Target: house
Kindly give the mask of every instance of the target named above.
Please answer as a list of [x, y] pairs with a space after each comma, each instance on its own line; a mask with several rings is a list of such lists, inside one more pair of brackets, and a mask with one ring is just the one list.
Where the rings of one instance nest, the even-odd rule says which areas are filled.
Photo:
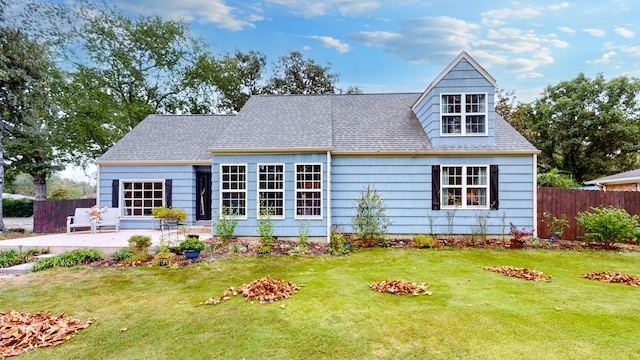
[[637, 169], [620, 173], [597, 179], [585, 182], [586, 185], [596, 185], [599, 190], [608, 191], [640, 191], [640, 169]]
[[536, 223], [536, 149], [494, 111], [495, 80], [467, 52], [463, 52], [421, 93], [252, 96], [236, 115], [150, 115], [102, 156], [98, 160], [99, 205], [121, 208], [121, 228], [148, 228], [154, 226], [151, 209], [162, 205], [184, 208], [189, 214], [189, 224], [208, 224], [226, 209], [233, 209], [239, 221], [234, 234], [238, 236], [257, 236], [258, 218], [262, 208], [271, 210], [274, 235], [281, 238], [297, 237], [301, 224], [307, 224], [312, 238], [327, 238], [333, 225], [349, 232], [355, 204], [363, 189], [369, 185], [376, 189], [387, 207], [386, 214], [393, 223], [387, 230], [394, 236], [433, 232], [440, 234], [473, 234], [481, 218], [487, 219], [487, 234], [505, 234], [511, 221], [519, 227], [533, 228]]

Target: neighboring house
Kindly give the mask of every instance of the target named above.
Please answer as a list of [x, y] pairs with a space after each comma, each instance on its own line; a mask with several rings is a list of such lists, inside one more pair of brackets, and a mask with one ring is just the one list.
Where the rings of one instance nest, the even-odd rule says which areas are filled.
[[184, 208], [189, 214], [188, 223], [209, 224], [227, 207], [238, 213], [237, 236], [258, 236], [257, 221], [261, 208], [271, 209], [274, 233], [279, 237], [298, 237], [301, 222], [308, 223], [312, 237], [327, 237], [333, 225], [349, 232], [355, 204], [363, 189], [370, 185], [378, 191], [387, 208], [386, 212], [393, 224], [387, 229], [392, 236], [430, 232], [430, 221], [436, 233], [472, 234], [478, 232], [478, 222], [487, 217], [488, 234], [507, 233], [510, 221], [519, 227], [533, 228], [536, 223], [536, 149], [494, 111], [495, 80], [466, 53], [462, 52], [422, 93], [252, 96], [237, 115], [150, 115], [99, 159], [99, 205], [122, 208], [121, 228], [148, 228], [154, 225], [151, 208], [163, 205]]
[[640, 191], [640, 169], [638, 169], [620, 173], [597, 179], [585, 182], [586, 185], [596, 185], [599, 190], [608, 191]]

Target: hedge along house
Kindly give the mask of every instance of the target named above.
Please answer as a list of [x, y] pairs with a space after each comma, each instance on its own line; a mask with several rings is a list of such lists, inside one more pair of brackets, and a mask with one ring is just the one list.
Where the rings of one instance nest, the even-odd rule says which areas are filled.
[[237, 115], [150, 115], [99, 159], [99, 205], [121, 208], [121, 228], [148, 228], [154, 226], [151, 209], [158, 206], [181, 207], [189, 213], [188, 224], [208, 224], [226, 209], [232, 209], [239, 220], [234, 236], [258, 236], [258, 217], [265, 208], [270, 210], [275, 237], [298, 237], [301, 224], [307, 224], [312, 237], [328, 238], [332, 226], [339, 226], [346, 232], [352, 232], [350, 224], [356, 202], [365, 186], [376, 188], [387, 208], [386, 214], [393, 223], [387, 230], [392, 237], [430, 232], [430, 223], [435, 234], [471, 234], [478, 231], [479, 220], [486, 219], [488, 234], [504, 234], [510, 222], [520, 227], [533, 228], [536, 223], [536, 149], [494, 111], [495, 80], [466, 53], [462, 52], [422, 93], [252, 96]]

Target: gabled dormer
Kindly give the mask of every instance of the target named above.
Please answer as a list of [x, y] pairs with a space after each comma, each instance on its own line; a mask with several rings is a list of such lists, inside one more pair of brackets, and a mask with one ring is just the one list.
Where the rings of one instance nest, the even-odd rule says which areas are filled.
[[495, 145], [495, 114], [494, 105], [495, 79], [489, 74], [467, 53], [463, 51], [456, 58], [443, 72], [439, 74], [418, 99], [412, 107], [414, 113], [422, 125], [434, 146], [487, 145]]

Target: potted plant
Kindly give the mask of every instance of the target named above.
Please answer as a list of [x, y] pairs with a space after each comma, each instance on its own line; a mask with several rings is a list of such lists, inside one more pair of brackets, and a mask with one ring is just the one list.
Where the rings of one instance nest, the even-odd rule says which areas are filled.
[[524, 241], [523, 238], [532, 234], [533, 234], [533, 229], [529, 230], [525, 229], [526, 228], [519, 229], [512, 223], [510, 223], [510, 232], [512, 236], [512, 238], [510, 244], [510, 248], [520, 248], [524, 245]]
[[204, 242], [197, 237], [190, 237], [192, 236], [186, 238], [183, 242], [181, 242], [179, 246], [179, 250], [182, 251], [187, 259], [195, 259], [199, 257], [202, 250], [204, 250], [205, 246]]
[[562, 214], [562, 218], [558, 218], [554, 216], [548, 212], [544, 212], [543, 215], [546, 220], [546, 224], [549, 229], [550, 233], [549, 239], [551, 243], [556, 243], [561, 237], [566, 227], [569, 227], [569, 223], [566, 214]]
[[152, 215], [156, 218], [160, 219], [162, 221], [173, 221], [182, 222], [186, 219], [187, 215], [186, 211], [182, 209], [178, 208], [161, 207], [157, 207], [152, 209]]

